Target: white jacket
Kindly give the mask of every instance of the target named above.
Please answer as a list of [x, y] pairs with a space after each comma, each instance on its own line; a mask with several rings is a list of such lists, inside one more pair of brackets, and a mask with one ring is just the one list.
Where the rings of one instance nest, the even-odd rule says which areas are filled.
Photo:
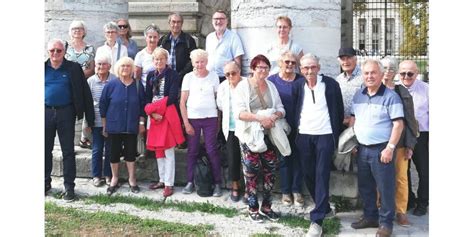
[[[229, 82], [226, 78], [219, 86], [217, 92], [217, 96], [216, 101], [218, 109], [222, 111], [222, 131], [227, 141], [229, 132], [230, 108], [230, 87]], [[241, 81], [239, 83], [246, 80], [248, 79], [245, 77], [241, 77]]]

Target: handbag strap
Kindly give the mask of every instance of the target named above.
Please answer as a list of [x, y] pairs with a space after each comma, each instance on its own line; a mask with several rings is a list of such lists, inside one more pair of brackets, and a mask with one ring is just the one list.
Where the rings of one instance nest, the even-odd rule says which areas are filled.
[[263, 97], [262, 93], [260, 91], [258, 86], [256, 87], [254, 87], [257, 93], [257, 95], [259, 99], [261, 104], [262, 104], [263, 108], [263, 109], [267, 109], [268, 107], [268, 106]]

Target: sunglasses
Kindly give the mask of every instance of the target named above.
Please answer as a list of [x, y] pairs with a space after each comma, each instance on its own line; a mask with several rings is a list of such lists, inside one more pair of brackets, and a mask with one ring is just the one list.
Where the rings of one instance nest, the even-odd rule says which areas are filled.
[[237, 72], [233, 71], [231, 72], [229, 72], [225, 73], [225, 77], [228, 77], [237, 75]]
[[401, 77], [405, 77], [406, 76], [410, 77], [414, 76], [415, 73], [411, 72], [402, 72], [400, 73], [399, 73]]
[[128, 28], [128, 25], [118, 25], [119, 28], [124, 29]]
[[283, 62], [287, 65], [291, 65], [289, 64], [296, 65], [296, 61], [286, 60]]
[[48, 51], [52, 54], [56, 52], [57, 54], [58, 52], [58, 54], [63, 52], [63, 50], [61, 49], [51, 49]]

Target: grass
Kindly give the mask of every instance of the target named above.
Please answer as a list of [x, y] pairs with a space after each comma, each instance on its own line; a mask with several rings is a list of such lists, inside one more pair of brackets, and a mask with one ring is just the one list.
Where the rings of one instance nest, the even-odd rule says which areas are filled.
[[329, 201], [335, 204], [335, 207], [336, 213], [339, 212], [346, 212], [354, 210], [354, 207], [349, 200], [350, 199], [340, 196], [331, 196]]
[[221, 214], [227, 217], [233, 217], [239, 214], [238, 210], [234, 208], [226, 208], [215, 205], [208, 202], [204, 203], [171, 201], [164, 202], [160, 202], [149, 198], [143, 197], [140, 198], [117, 195], [110, 196], [104, 195], [93, 195], [85, 198], [86, 202], [93, 202], [104, 205], [107, 205], [115, 203], [122, 203], [134, 205], [135, 207], [153, 211], [157, 211], [164, 208], [169, 208], [174, 209], [185, 212], [200, 212], [212, 214]]
[[122, 213], [118, 214], [99, 211], [93, 213], [77, 210], [73, 208], [64, 208], [52, 203], [45, 202], [45, 236], [84, 236], [82, 235], [96, 236], [110, 235], [115, 236], [143, 235], [152, 236], [166, 236], [187, 234], [193, 236], [204, 236], [214, 228], [210, 225], [190, 225], [178, 223], [174, 223], [158, 220], [146, 219], [142, 219], [138, 217]]
[[[307, 220], [302, 217], [295, 216], [289, 215], [285, 215], [287, 216], [282, 216], [278, 222], [287, 226], [295, 228], [300, 228], [307, 229], [310, 225], [310, 220]], [[334, 218], [328, 218], [324, 219], [322, 227], [323, 228], [323, 232], [326, 236], [329, 235], [337, 235], [340, 231], [341, 226], [340, 219], [336, 217], [332, 217]]]

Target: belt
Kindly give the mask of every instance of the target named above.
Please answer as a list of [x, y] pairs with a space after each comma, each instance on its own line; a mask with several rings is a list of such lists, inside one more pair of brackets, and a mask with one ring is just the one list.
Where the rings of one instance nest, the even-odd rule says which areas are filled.
[[382, 146], [386, 146], [388, 142], [383, 142], [381, 143], [374, 144], [368, 145], [367, 145], [360, 143], [360, 145], [370, 148], [375, 147]]
[[55, 106], [51, 106], [45, 105], [46, 110], [47, 109], [51, 109], [56, 110], [65, 108], [71, 105], [72, 104], [66, 104], [68, 105]]

